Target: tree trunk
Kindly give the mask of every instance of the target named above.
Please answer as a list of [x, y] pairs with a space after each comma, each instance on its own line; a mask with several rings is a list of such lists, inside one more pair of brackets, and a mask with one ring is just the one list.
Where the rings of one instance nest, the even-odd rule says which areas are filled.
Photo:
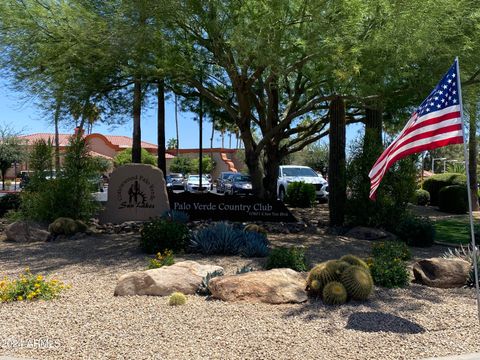
[[269, 200], [273, 200], [277, 199], [277, 183], [280, 163], [283, 158], [279, 153], [278, 146], [274, 143], [268, 143], [265, 148], [266, 156], [266, 160], [268, 160], [264, 162], [264, 170], [265, 176], [263, 180], [263, 185], [265, 193], [263, 197]]
[[216, 118], [212, 117], [212, 129], [210, 141], [210, 151], [211, 157], [213, 160], [213, 142], [214, 138], [215, 124], [215, 119]]
[[342, 226], [344, 222], [346, 194], [346, 163], [345, 146], [346, 142], [345, 105], [343, 98], [338, 96], [331, 102], [329, 111], [330, 113], [330, 123], [329, 140], [330, 144], [328, 177], [329, 187], [329, 198], [330, 226]]
[[158, 103], [157, 128], [157, 143], [158, 141], [157, 153], [158, 157], [157, 162], [159, 169], [163, 172], [164, 178], [166, 175], [166, 162], [165, 139], [165, 86], [164, 81], [162, 78], [158, 83], [158, 91], [157, 95]]
[[132, 154], [132, 163], [141, 163], [141, 95], [141, 83], [139, 79], [134, 80], [134, 89], [133, 112], [133, 131]]
[[221, 139], [222, 149], [224, 149], [224, 140], [225, 132], [222, 128], [221, 133]]
[[179, 137], [178, 118], [178, 103], [177, 96], [175, 93], [175, 115], [176, 133], [176, 149], [177, 149], [176, 154], [178, 157], [179, 153]]
[[245, 162], [247, 166], [251, 178], [253, 193], [260, 198], [264, 197], [263, 185], [264, 179], [262, 168], [259, 157], [257, 156], [255, 151], [253, 147], [249, 146], [245, 146]]
[[477, 126], [476, 122], [477, 118], [477, 103], [478, 99], [476, 90], [474, 92], [470, 103], [469, 130], [469, 152], [468, 165], [469, 173], [466, 175], [469, 176], [471, 193], [472, 209], [474, 211], [479, 211], [478, 197], [478, 193], [477, 172], [476, 174], [477, 166], [477, 141], [476, 134]]
[[54, 127], [55, 133], [54, 137], [55, 147], [55, 169], [57, 173], [60, 171], [60, 157], [59, 136], [59, 122], [61, 106], [61, 101], [57, 99], [54, 117]]
[[374, 160], [375, 161], [381, 153], [382, 149], [382, 111], [379, 109], [366, 108], [365, 128], [364, 145], [363, 143], [364, 151], [370, 149], [366, 152], [372, 152], [372, 148], [377, 151], [377, 155]]

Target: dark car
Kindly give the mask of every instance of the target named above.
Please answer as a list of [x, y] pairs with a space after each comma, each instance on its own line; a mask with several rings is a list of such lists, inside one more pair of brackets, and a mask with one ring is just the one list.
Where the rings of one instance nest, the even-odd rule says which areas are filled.
[[183, 190], [184, 188], [184, 181], [185, 179], [183, 174], [179, 173], [172, 173], [168, 175], [167, 176], [167, 189], [168, 187], [168, 178], [170, 178], [170, 186], [171, 190]]
[[243, 194], [245, 195], [253, 193], [252, 188], [251, 179], [250, 175], [236, 174], [229, 177], [226, 181], [225, 189], [225, 193], [231, 195], [236, 195]]
[[235, 172], [221, 172], [218, 178], [217, 177], [216, 192], [219, 193], [225, 193], [225, 182], [230, 176], [238, 174]]

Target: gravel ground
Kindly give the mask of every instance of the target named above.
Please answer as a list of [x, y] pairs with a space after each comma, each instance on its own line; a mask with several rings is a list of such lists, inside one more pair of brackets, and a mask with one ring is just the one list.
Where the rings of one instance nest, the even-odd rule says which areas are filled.
[[[69, 242], [25, 244], [0, 243], [0, 275], [16, 275], [28, 266], [35, 272], [50, 273], [73, 286], [59, 300], [0, 304], [0, 354], [38, 359], [325, 359], [413, 359], [476, 352], [480, 351], [480, 327], [477, 320], [474, 292], [468, 289], [434, 289], [415, 285], [399, 290], [376, 289], [374, 296], [366, 303], [352, 303], [339, 307], [327, 307], [318, 302], [295, 305], [233, 304], [210, 300], [197, 296], [189, 296], [187, 304], [181, 307], [169, 307], [165, 297], [113, 297], [117, 276], [129, 271], [143, 269], [146, 263], [145, 258], [137, 249], [137, 238], [132, 235], [91, 237]], [[320, 235], [279, 235], [273, 238], [274, 244], [289, 243], [303, 244], [313, 262], [335, 257], [350, 252], [364, 255], [370, 247], [370, 242]], [[244, 265], [262, 266], [262, 260], [233, 257], [214, 257], [184, 256], [205, 263], [213, 263], [225, 267], [228, 274]], [[428, 256], [441, 253], [444, 249], [440, 246], [414, 253], [418, 256]]]

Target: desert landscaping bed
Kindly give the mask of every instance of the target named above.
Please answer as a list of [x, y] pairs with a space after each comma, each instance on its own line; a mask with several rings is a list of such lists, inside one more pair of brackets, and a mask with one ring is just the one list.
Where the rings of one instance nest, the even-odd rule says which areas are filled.
[[[55, 274], [59, 279], [73, 286], [55, 301], [19, 302], [0, 304], [0, 354], [40, 359], [193, 359], [199, 358], [218, 359], [415, 359], [479, 351], [480, 331], [477, 320], [474, 292], [469, 289], [436, 289], [413, 284], [405, 289], [389, 290], [376, 288], [373, 296], [365, 303], [354, 302], [338, 307], [325, 306], [319, 301], [310, 301], [304, 304], [278, 305], [239, 303], [228, 303], [197, 296], [188, 296], [187, 304], [180, 307], [167, 306], [167, 298], [150, 296], [113, 297], [117, 276], [133, 270], [144, 270], [146, 265], [145, 256], [138, 249], [138, 238], [134, 235], [99, 235], [70, 241], [23, 244], [0, 242], [1, 273], [12, 276], [22, 272], [27, 265], [35, 272]], [[273, 245], [288, 244], [304, 245], [309, 260], [313, 263], [348, 253], [367, 255], [372, 242], [327, 235], [320, 232], [314, 235], [280, 234], [270, 236]], [[187, 258], [201, 263], [221, 265], [229, 275], [246, 264], [260, 270], [265, 260], [214, 256], [185, 255], [176, 257], [177, 262]], [[442, 246], [412, 251], [415, 257], [438, 256], [446, 250]], [[48, 339], [49, 346], [33, 346], [28, 339]]]

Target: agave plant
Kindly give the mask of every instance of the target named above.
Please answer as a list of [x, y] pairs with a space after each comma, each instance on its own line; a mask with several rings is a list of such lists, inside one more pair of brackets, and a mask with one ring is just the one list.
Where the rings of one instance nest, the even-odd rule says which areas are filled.
[[244, 237], [244, 244], [240, 252], [242, 256], [247, 257], [264, 257], [268, 256], [269, 252], [269, 243], [265, 235], [261, 233], [248, 231], [243, 233]]
[[[449, 249], [443, 254], [443, 258], [459, 258], [463, 260], [468, 261], [471, 265], [471, 269], [468, 278], [466, 282], [466, 286], [471, 287], [475, 287], [475, 270], [473, 265], [474, 263], [475, 252], [474, 252], [472, 247], [470, 245], [466, 247], [462, 246], [453, 250]], [[476, 247], [477, 268], [480, 268], [480, 250]]]
[[187, 213], [177, 210], [167, 210], [162, 214], [162, 218], [169, 220], [174, 221], [185, 224], [189, 222], [189, 216]]

